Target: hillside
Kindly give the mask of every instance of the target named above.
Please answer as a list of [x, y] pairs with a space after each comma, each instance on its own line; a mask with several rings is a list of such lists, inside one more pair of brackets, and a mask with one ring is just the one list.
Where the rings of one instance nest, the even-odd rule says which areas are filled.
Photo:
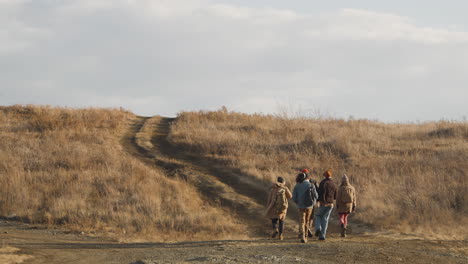
[[464, 228], [468, 223], [468, 174], [468, 123], [446, 122], [446, 121], [415, 124], [387, 124], [365, 120], [313, 119], [298, 118], [293, 119], [271, 116], [246, 114], [229, 112], [224, 109], [216, 112], [184, 112], [179, 115], [169, 134], [170, 142], [187, 152], [204, 157], [224, 166], [256, 180], [255, 184], [271, 182], [278, 176], [286, 177], [292, 184], [297, 171], [303, 168], [312, 169], [315, 180], [321, 180], [322, 172], [329, 168], [333, 169], [335, 177], [338, 181], [345, 172], [356, 187], [358, 194], [358, 210], [354, 218], [378, 230], [390, 230], [409, 233], [417, 233], [427, 237], [450, 238], [467, 238]]
[[[223, 111], [209, 112], [183, 112], [177, 118], [141, 117], [120, 109], [75, 109], [38, 106], [13, 106], [0, 108], [0, 263], [164, 263], [334, 263], [338, 262], [377, 263], [426, 263], [430, 262], [465, 263], [468, 258], [465, 226], [467, 222], [466, 196], [467, 146], [467, 123], [444, 122], [417, 124], [386, 124], [362, 120], [335, 120], [291, 119], [262, 115], [250, 115]], [[345, 239], [339, 237], [337, 220], [332, 216], [326, 243], [319, 243], [314, 239], [303, 245], [297, 239], [297, 213], [293, 204], [289, 210], [284, 241], [269, 239], [270, 226], [263, 214], [268, 187], [276, 176], [287, 177], [290, 186], [298, 169], [309, 167], [317, 180], [324, 169], [333, 168], [335, 178], [346, 172], [359, 192], [357, 213], [351, 216], [350, 236]]]
[[[467, 202], [468, 140], [468, 123], [442, 122], [415, 124], [387, 124], [363, 120], [338, 120], [290, 119], [272, 116], [235, 113], [223, 110], [212, 112], [183, 112], [175, 120], [157, 116], [145, 118], [118, 109], [74, 109], [37, 106], [0, 107], [0, 215], [4, 218], [95, 233], [125, 240], [173, 241], [209, 239], [228, 239], [264, 236], [269, 230], [263, 212], [268, 188], [275, 177], [284, 176], [291, 185], [298, 170], [305, 167], [311, 169], [316, 180], [326, 168], [332, 168], [337, 179], [344, 173], [349, 175], [359, 194], [357, 213], [352, 216], [356, 233], [371, 231], [388, 230], [446, 239], [466, 239], [463, 228], [468, 222]], [[295, 210], [291, 207], [287, 227], [289, 232], [296, 231]]]
[[238, 234], [244, 230], [242, 225], [229, 220], [229, 213], [205, 203], [196, 189], [182, 181], [168, 177], [157, 166], [146, 166], [133, 150], [138, 147], [135, 141], [135, 135], [139, 130], [138, 117], [126, 111], [111, 109], [73, 109], [36, 106], [0, 107], [0, 216], [7, 219], [15, 219], [23, 222], [44, 224], [51, 227], [59, 225], [74, 230], [92, 232], [121, 239], [140, 239], [157, 241], [170, 240], [185, 240], [228, 237], [231, 233]]

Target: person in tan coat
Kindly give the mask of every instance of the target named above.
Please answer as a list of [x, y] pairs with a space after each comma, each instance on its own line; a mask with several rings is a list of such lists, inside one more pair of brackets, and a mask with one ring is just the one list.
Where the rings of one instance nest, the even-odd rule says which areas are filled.
[[276, 182], [270, 189], [270, 193], [269, 193], [266, 213], [267, 217], [271, 219], [273, 230], [272, 238], [274, 238], [279, 234], [279, 239], [283, 241], [284, 221], [286, 216], [288, 205], [288, 200], [292, 198], [292, 195], [288, 187], [285, 186], [285, 181], [283, 177], [278, 177]]
[[354, 187], [350, 184], [347, 175], [342, 176], [341, 184], [337, 191], [336, 200], [337, 210], [339, 215], [341, 226], [341, 236], [346, 238], [346, 232], [348, 224], [348, 218], [349, 214], [355, 210], [356, 204], [356, 192]]

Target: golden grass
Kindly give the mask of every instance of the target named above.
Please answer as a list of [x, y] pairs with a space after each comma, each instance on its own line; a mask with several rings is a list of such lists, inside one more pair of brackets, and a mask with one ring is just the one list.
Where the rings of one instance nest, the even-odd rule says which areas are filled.
[[146, 165], [123, 149], [121, 141], [129, 129], [129, 124], [137, 117], [127, 111], [112, 109], [81, 109], [55, 108], [44, 106], [13, 106], [0, 108], [0, 215], [4, 217], [13, 217], [22, 221], [55, 225], [59, 224], [75, 230], [96, 231], [123, 238], [142, 238], [150, 240], [184, 240], [227, 237], [232, 231], [240, 230], [238, 225], [229, 220], [229, 215], [217, 208], [208, 206], [193, 187], [181, 180], [167, 178], [161, 171]]
[[[298, 170], [304, 167], [311, 168], [316, 180], [326, 168], [333, 168], [337, 177], [346, 172], [358, 191], [358, 212], [354, 217], [379, 229], [392, 229], [413, 233], [422, 233], [442, 238], [467, 238], [464, 228], [468, 223], [467, 197], [468, 145], [468, 124], [464, 122], [437, 122], [418, 124], [387, 124], [363, 120], [318, 120], [232, 113], [223, 110], [214, 112], [182, 112], [170, 131], [170, 141], [184, 151], [215, 159], [229, 169], [239, 170], [244, 174], [264, 181], [266, 185], [278, 176], [286, 177], [291, 184]], [[139, 239], [156, 241], [231, 238], [239, 237], [245, 230], [241, 219], [234, 220], [233, 214], [204, 201], [202, 195], [188, 182], [181, 179], [168, 177], [155, 166], [149, 166], [127, 151], [122, 141], [137, 117], [128, 111], [113, 109], [74, 109], [39, 106], [0, 107], [0, 217], [11, 217], [28, 222], [62, 226], [81, 231], [96, 231], [125, 239]], [[135, 136], [136, 143], [145, 149], [152, 149], [151, 139], [157, 126], [156, 119], [150, 119]]]
[[230, 112], [223, 110], [212, 112], [181, 112], [170, 134], [170, 142], [191, 153], [217, 159], [227, 167], [238, 168], [245, 174], [264, 180], [265, 184], [272, 181], [278, 176], [286, 177], [291, 183], [299, 169], [306, 167], [313, 170], [314, 179], [321, 180], [321, 173], [328, 168], [333, 168], [336, 181], [344, 172], [350, 177], [358, 192], [358, 211], [354, 217], [379, 229], [391, 229], [443, 238], [466, 238], [465, 227], [468, 223], [467, 189], [468, 153], [468, 124], [464, 122], [451, 122], [445, 121], [416, 124], [387, 124], [365, 120], [313, 119], [297, 118], [293, 119], [264, 115], [252, 115]]
[[2, 246], [4, 247], [0, 247], [0, 263], [5, 264], [17, 264], [22, 263], [25, 261], [32, 259], [33, 257], [29, 255], [21, 255], [17, 252], [21, 250], [20, 249], [8, 246]]

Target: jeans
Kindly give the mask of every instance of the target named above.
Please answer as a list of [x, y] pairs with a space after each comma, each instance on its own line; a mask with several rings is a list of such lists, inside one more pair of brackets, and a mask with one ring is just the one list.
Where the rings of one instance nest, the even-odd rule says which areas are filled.
[[316, 231], [320, 231], [321, 235], [320, 236], [321, 239], [325, 239], [329, 220], [331, 212], [333, 208], [332, 206], [320, 206], [317, 213], [316, 214], [316, 218], [315, 227]]

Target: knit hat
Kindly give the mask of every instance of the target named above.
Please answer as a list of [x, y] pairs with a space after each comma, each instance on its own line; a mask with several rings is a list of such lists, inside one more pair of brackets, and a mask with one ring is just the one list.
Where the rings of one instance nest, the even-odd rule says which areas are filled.
[[333, 170], [330, 169], [326, 170], [323, 174], [323, 176], [328, 177], [326, 178], [332, 177], [332, 171]]
[[300, 172], [307, 173], [309, 173], [309, 170], [305, 168]]
[[282, 183], [284, 183], [284, 178], [282, 177], [277, 177], [277, 182]]

